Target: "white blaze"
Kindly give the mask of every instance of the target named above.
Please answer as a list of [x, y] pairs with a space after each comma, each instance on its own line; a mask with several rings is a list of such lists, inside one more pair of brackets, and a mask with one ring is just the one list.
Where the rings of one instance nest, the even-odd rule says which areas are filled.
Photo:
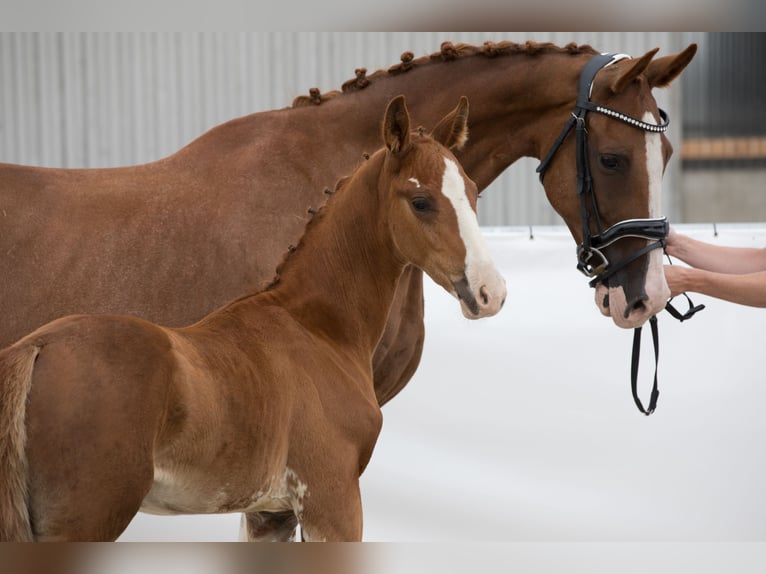
[[[663, 170], [662, 141], [660, 133], [646, 132], [645, 136], [648, 179], [649, 187], [649, 218], [659, 217], [661, 210], [661, 197]], [[656, 120], [650, 112], [646, 112], [643, 118], [643, 121], [650, 124], [657, 124]]]
[[[625, 316], [628, 306], [623, 287], [609, 287], [609, 308], [602, 306], [607, 288], [600, 283], [596, 289], [596, 302], [603, 314], [610, 315], [617, 325], [624, 328], [632, 328], [640, 326], [650, 317], [663, 309], [670, 295], [664, 274], [661, 249], [654, 249], [648, 255], [649, 260], [644, 288], [648, 299], [642, 308], [632, 310]], [[663, 169], [662, 142], [661, 134], [647, 131], [645, 135], [645, 151], [649, 193], [648, 218], [660, 217], [662, 207], [661, 200]], [[646, 112], [642, 118], [644, 122], [657, 125], [657, 121], [650, 112]], [[653, 241], [647, 239], [647, 244]]]
[[[646, 132], [645, 136], [649, 194], [649, 218], [659, 217], [662, 211], [661, 201], [662, 197], [662, 180], [664, 170], [661, 133]], [[664, 273], [662, 257], [663, 253], [661, 249], [655, 249], [650, 253], [645, 288], [649, 300], [647, 304], [652, 314], [659, 312], [663, 309], [670, 295]], [[646, 112], [642, 120], [648, 123], [657, 123], [651, 112]]]
[[487, 244], [481, 232], [476, 215], [471, 206], [466, 194], [465, 183], [459, 171], [457, 164], [452, 160], [445, 157], [446, 168], [443, 176], [442, 192], [450, 201], [456, 213], [460, 235], [466, 248], [466, 270], [474, 266], [489, 266], [494, 268]]
[[495, 267], [485, 240], [480, 230], [477, 218], [466, 193], [465, 182], [456, 163], [445, 156], [445, 169], [442, 185], [442, 192], [449, 200], [455, 210], [459, 233], [466, 250], [464, 272], [469, 288], [479, 307], [478, 313], [469, 309], [463, 301], [463, 315], [471, 319], [492, 316], [501, 310], [506, 297], [506, 288], [504, 279]]

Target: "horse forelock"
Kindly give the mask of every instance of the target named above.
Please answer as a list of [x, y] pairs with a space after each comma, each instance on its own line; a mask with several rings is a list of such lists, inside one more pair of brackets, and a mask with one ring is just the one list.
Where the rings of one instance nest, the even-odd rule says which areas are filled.
[[377, 80], [407, 72], [413, 69], [476, 56], [491, 58], [519, 54], [534, 56], [545, 54], [597, 54], [596, 50], [587, 44], [581, 45], [571, 43], [561, 46], [548, 42], [540, 42], [529, 41], [522, 43], [507, 41], [494, 42], [488, 41], [481, 45], [444, 41], [439, 51], [427, 55], [415, 58], [411, 51], [405, 51], [401, 56], [401, 62], [386, 69], [379, 69], [368, 76], [366, 67], [355, 69], [355, 77], [343, 83], [341, 89], [321, 94], [317, 88], [311, 88], [309, 96], [298, 96], [293, 100], [292, 107], [302, 107], [321, 104], [340, 95], [365, 89]]

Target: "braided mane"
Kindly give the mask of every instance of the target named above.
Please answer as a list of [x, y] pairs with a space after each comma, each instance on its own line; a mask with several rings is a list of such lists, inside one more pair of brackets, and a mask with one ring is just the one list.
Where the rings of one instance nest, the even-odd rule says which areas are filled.
[[[312, 215], [307, 221], [303, 233], [300, 238], [297, 245], [290, 245], [284, 254], [282, 259], [276, 268], [275, 273], [270, 283], [263, 290], [270, 290], [277, 286], [280, 282], [282, 273], [284, 268], [289, 262], [294, 254], [302, 248], [311, 229], [326, 216], [327, 210], [327, 206], [331, 204], [334, 198], [342, 191], [353, 176], [361, 167], [361, 165], [370, 160], [371, 156], [365, 153], [361, 158], [360, 164], [353, 170], [351, 174], [340, 177], [337, 181], [333, 189], [326, 188], [324, 193], [330, 197], [317, 209], [311, 208], [307, 211]], [[243, 300], [250, 295], [244, 295]], [[384, 157], [381, 154], [379, 161]]]
[[481, 56], [489, 58], [517, 54], [525, 54], [531, 56], [554, 53], [579, 54], [594, 54], [598, 53], [589, 45], [580, 45], [570, 43], [562, 47], [548, 42], [540, 43], [529, 41], [521, 44], [510, 41], [493, 42], [489, 41], [480, 46], [463, 43], [454, 44], [446, 40], [441, 45], [440, 51], [418, 58], [409, 50], [401, 54], [401, 62], [386, 69], [381, 69], [368, 76], [366, 68], [355, 69], [355, 77], [343, 83], [341, 89], [321, 94], [318, 88], [311, 88], [308, 96], [297, 96], [291, 104], [294, 108], [320, 104], [341, 94], [358, 91], [368, 87], [370, 83], [380, 78], [396, 75], [407, 72], [416, 67], [473, 56]]

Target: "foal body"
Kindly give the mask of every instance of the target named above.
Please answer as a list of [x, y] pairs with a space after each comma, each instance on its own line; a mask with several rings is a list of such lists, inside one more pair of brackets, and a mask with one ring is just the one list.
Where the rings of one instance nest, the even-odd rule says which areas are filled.
[[[505, 299], [505, 286], [486, 252], [475, 216], [476, 189], [449, 152], [433, 138], [409, 133], [409, 118], [402, 96], [393, 100], [386, 111], [383, 133], [386, 145], [348, 178], [313, 219], [297, 248], [283, 262], [271, 287], [232, 302], [190, 327], [166, 328], [138, 318], [112, 315], [77, 315], [53, 321], [0, 353], [0, 540], [116, 540], [138, 510], [163, 514], [244, 512], [249, 539], [289, 540], [299, 522], [307, 540], [361, 540], [362, 514], [358, 479], [369, 461], [383, 421], [373, 385], [372, 357], [387, 320], [399, 277], [406, 265], [416, 265], [460, 299], [465, 316], [475, 318], [496, 314]], [[463, 99], [435, 133], [446, 146], [456, 145], [465, 138], [467, 105]]]

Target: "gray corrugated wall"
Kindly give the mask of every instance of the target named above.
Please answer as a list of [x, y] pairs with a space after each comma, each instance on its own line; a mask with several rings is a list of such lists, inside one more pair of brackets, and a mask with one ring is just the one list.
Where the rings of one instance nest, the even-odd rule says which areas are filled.
[[[342, 32], [148, 33], [0, 33], [0, 161], [58, 167], [103, 167], [141, 163], [168, 155], [215, 125], [240, 115], [289, 105], [293, 98], [317, 86], [323, 91], [339, 88], [343, 82], [353, 77], [355, 68], [366, 67], [370, 71], [397, 63], [402, 52], [410, 49], [418, 57], [438, 50], [442, 40], [480, 44], [487, 40], [548, 41], [561, 45], [571, 42], [587, 43], [604, 52], [623, 52], [637, 56], [657, 46], [664, 55], [683, 49], [679, 32], [622, 33], [600, 32], [515, 33], [453, 32]], [[545, 225], [562, 223], [550, 207], [535, 174], [536, 160], [524, 159], [510, 168], [482, 197], [479, 216], [483, 225]], [[670, 114], [673, 127], [668, 134], [676, 147], [680, 147], [680, 81], [668, 91], [657, 91], [658, 101]], [[672, 185], [665, 185], [665, 211], [672, 217], [676, 208]], [[665, 179], [672, 182], [676, 176], [674, 166]]]

